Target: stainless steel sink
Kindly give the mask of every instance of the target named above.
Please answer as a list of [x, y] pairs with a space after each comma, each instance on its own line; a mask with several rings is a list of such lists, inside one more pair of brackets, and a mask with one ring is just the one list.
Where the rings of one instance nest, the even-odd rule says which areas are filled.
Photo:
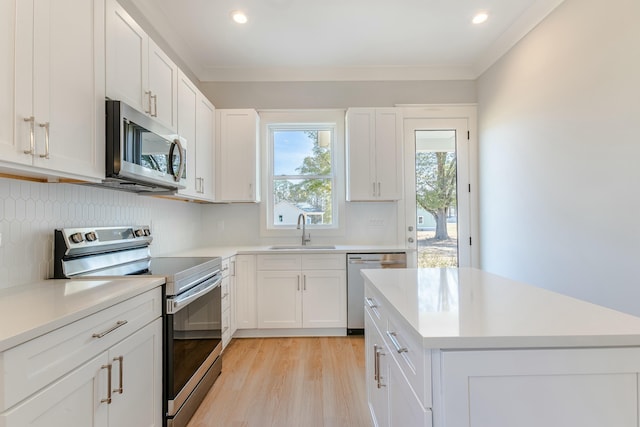
[[271, 250], [327, 250], [336, 249], [335, 245], [276, 245], [268, 247]]

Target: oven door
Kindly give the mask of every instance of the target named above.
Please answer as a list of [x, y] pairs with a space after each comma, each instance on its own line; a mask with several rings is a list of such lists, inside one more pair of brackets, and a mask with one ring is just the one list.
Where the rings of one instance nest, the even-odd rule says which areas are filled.
[[217, 361], [222, 349], [221, 332], [221, 275], [219, 274], [177, 296], [167, 298], [167, 313], [165, 321], [166, 338], [165, 365], [165, 391], [167, 402], [167, 418], [174, 418], [205, 376], [210, 375], [210, 369]]

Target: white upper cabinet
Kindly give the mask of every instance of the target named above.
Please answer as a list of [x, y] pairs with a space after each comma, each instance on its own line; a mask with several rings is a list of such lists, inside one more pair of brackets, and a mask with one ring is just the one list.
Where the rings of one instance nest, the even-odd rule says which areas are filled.
[[194, 84], [180, 71], [178, 78], [178, 105], [177, 130], [180, 136], [186, 139], [187, 162], [186, 165], [186, 189], [179, 190], [179, 194], [187, 196], [193, 196], [197, 195], [196, 186], [196, 147], [197, 143], [196, 138], [196, 127], [197, 101], [198, 91]]
[[97, 180], [104, 176], [104, 2], [99, 0], [89, 2], [80, 0], [52, 1], [25, 1], [5, 0], [0, 3], [0, 22], [5, 36], [0, 38], [0, 168], [25, 175]]
[[107, 0], [106, 17], [106, 96], [114, 100], [120, 100], [152, 117], [171, 130], [177, 130], [177, 101], [178, 67], [152, 40], [116, 0]]
[[214, 107], [185, 75], [180, 70], [178, 81], [178, 133], [187, 140], [187, 188], [179, 191], [179, 195], [203, 201], [213, 201], [214, 191], [213, 192], [214, 134], [215, 112]]
[[402, 196], [402, 118], [400, 110], [395, 108], [352, 108], [347, 111], [346, 121], [347, 131], [347, 201], [381, 201], [400, 200]]
[[213, 201], [215, 195], [214, 188], [214, 162], [215, 120], [215, 109], [212, 103], [202, 94], [198, 93], [197, 99], [196, 132], [196, 189], [199, 198], [208, 201]]
[[259, 119], [256, 111], [252, 109], [230, 109], [216, 111], [216, 201], [225, 202], [258, 202], [260, 197], [258, 173], [259, 173], [258, 160], [258, 141]]

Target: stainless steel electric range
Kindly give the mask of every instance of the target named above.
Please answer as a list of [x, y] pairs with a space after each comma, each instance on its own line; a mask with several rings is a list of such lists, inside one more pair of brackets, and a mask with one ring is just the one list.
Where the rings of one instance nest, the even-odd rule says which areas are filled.
[[185, 426], [222, 370], [221, 311], [221, 261], [220, 257], [206, 258], [172, 257], [151, 257], [149, 246], [153, 239], [149, 226], [68, 228], [55, 230], [54, 278], [75, 278], [150, 275], [165, 277], [165, 290], [163, 363], [164, 413], [167, 427], [180, 427]]

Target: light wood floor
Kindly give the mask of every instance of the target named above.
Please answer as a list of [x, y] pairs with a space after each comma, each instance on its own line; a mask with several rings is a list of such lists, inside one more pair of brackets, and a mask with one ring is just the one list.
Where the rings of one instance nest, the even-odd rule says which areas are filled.
[[364, 338], [360, 336], [344, 337], [234, 339], [225, 350], [222, 373], [191, 420], [187, 427], [371, 427], [366, 400], [364, 348]]

